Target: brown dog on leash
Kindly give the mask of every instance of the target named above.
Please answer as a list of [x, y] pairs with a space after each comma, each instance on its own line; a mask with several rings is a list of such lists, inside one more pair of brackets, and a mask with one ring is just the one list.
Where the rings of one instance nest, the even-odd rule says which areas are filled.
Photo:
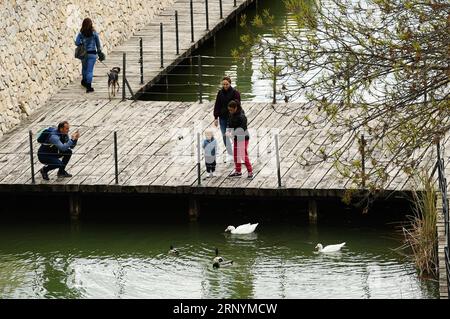
[[110, 100], [112, 95], [114, 98], [116, 94], [119, 90], [119, 74], [121, 69], [118, 67], [114, 67], [107, 73], [108, 77], [108, 95]]

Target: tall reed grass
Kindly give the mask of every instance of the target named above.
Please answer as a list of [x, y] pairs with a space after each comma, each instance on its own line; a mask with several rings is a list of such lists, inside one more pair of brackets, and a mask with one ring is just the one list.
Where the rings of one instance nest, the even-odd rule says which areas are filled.
[[416, 189], [413, 193], [412, 205], [414, 215], [409, 216], [409, 223], [402, 228], [404, 236], [404, 248], [409, 248], [412, 252], [411, 256], [415, 263], [420, 276], [428, 276], [437, 277], [438, 273], [437, 256], [437, 243], [438, 245], [436, 224], [437, 218], [437, 211], [436, 207], [437, 193], [431, 179], [423, 172], [420, 177], [420, 183], [422, 186], [420, 190]]

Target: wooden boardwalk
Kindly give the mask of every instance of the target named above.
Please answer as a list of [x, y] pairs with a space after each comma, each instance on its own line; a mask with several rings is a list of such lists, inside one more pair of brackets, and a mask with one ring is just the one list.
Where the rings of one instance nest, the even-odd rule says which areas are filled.
[[[194, 42], [191, 42], [190, 0], [175, 0], [173, 6], [165, 9], [159, 14], [155, 16], [151, 23], [134, 34], [131, 38], [121, 45], [114, 48], [114, 52], [108, 53], [104, 64], [97, 62], [95, 66], [93, 84], [96, 92], [87, 94], [84, 88], [80, 85], [81, 77], [63, 89], [56, 95], [56, 99], [78, 99], [82, 94], [86, 99], [95, 100], [108, 98], [107, 73], [110, 68], [117, 66], [122, 69], [123, 53], [127, 53], [126, 76], [132, 90], [135, 94], [157, 82], [169, 72], [186, 57], [190, 56], [194, 50], [211, 37], [226, 24], [256, 0], [236, 0], [236, 7], [234, 7], [234, 0], [222, 0], [223, 19], [220, 18], [219, 0], [208, 0], [209, 29], [206, 31], [206, 13], [205, 0], [193, 0], [194, 24]], [[140, 47], [139, 42], [141, 37], [143, 41], [144, 83], [140, 82]], [[175, 11], [178, 11], [179, 39], [179, 55], [176, 54]], [[160, 39], [160, 23], [163, 23], [163, 52], [163, 68], [161, 68]], [[114, 99], [122, 99], [122, 93], [121, 89]], [[122, 85], [122, 70], [120, 76], [120, 85]], [[127, 89], [127, 98], [131, 96]]]
[[[242, 195], [319, 196], [339, 196], [345, 189], [357, 186], [342, 178], [334, 168], [331, 160], [314, 166], [304, 166], [298, 161], [301, 155], [308, 159], [313, 159], [313, 152], [326, 143], [327, 133], [332, 129], [329, 124], [313, 129], [306, 129], [300, 124], [305, 123], [307, 114], [310, 118], [317, 115], [297, 104], [243, 103], [248, 118], [251, 138], [249, 148], [250, 158], [254, 167], [255, 179], [247, 180], [244, 165], [242, 178], [227, 178], [228, 174], [233, 170], [233, 163], [222, 163], [224, 148], [217, 129], [219, 152], [216, 177], [207, 180], [203, 156], [201, 162], [201, 185], [198, 187], [197, 170], [197, 134], [212, 126], [213, 118], [212, 113], [213, 103], [196, 103], [141, 101], [78, 100], [52, 99], [46, 109], [35, 114], [19, 128], [4, 136], [0, 145], [0, 191], [26, 190], [68, 192], [126, 192]], [[51, 174], [49, 182], [43, 180], [38, 171], [42, 166], [34, 156], [36, 184], [31, 184], [31, 177], [28, 130], [35, 132], [41, 128], [54, 125], [63, 119], [69, 120], [72, 130], [78, 128], [82, 134], [67, 169], [74, 177], [67, 179], [57, 178], [54, 170]], [[397, 170], [392, 170], [388, 189], [398, 191], [409, 190], [407, 179]], [[278, 188], [274, 140], [275, 133], [279, 135], [282, 187]], [[115, 176], [113, 136], [115, 130], [118, 137], [119, 184], [115, 185]], [[355, 158], [359, 156], [356, 143], [350, 152]], [[35, 155], [39, 145], [33, 137], [33, 146]], [[285, 114], [285, 110], [293, 110]]]
[[[217, 129], [216, 135], [221, 149], [215, 178], [207, 180], [202, 156], [201, 184], [197, 182], [196, 135], [212, 125], [212, 103], [121, 101], [121, 97], [109, 100], [106, 83], [106, 66], [97, 63], [94, 80], [95, 92], [87, 95], [79, 84], [79, 80], [63, 89], [19, 127], [4, 136], [0, 141], [0, 191], [114, 192], [170, 193], [275, 196], [340, 196], [346, 189], [359, 187], [339, 174], [330, 159], [317, 165], [303, 165], [301, 158], [312, 163], [317, 160], [316, 154], [319, 149], [329, 144], [329, 133], [337, 129], [324, 120], [322, 126], [314, 128], [308, 127], [306, 118], [315, 119], [320, 115], [295, 103], [280, 104], [244, 102], [243, 106], [248, 118], [251, 137], [249, 150], [256, 177], [252, 180], [245, 179], [245, 166], [243, 178], [226, 178], [233, 169], [233, 163], [222, 163], [224, 148]], [[108, 55], [107, 62], [109, 66], [121, 66], [123, 52], [127, 53], [127, 77], [135, 93], [145, 87], [140, 83], [139, 64], [139, 39], [143, 37], [144, 45], [145, 83], [152, 84], [168, 72], [185, 57], [248, 6], [255, 0], [236, 0], [237, 6], [233, 6], [234, 1], [223, 0], [223, 20], [219, 17], [219, 0], [209, 0], [209, 30], [206, 30], [205, 13], [205, 0], [194, 0], [194, 42], [191, 42], [189, 0], [176, 0], [174, 6], [163, 11], [148, 25]], [[53, 171], [50, 182], [43, 181], [38, 171], [42, 166], [37, 160], [37, 142], [33, 139], [36, 184], [32, 184], [30, 162], [29, 130], [35, 133], [43, 127], [53, 126], [61, 120], [68, 120], [72, 127], [80, 130], [81, 138], [67, 169], [75, 176], [69, 179], [58, 179]], [[406, 191], [411, 189], [407, 175], [393, 165], [389, 169], [389, 179], [386, 189], [393, 191]], [[116, 130], [118, 137], [119, 184], [115, 184], [113, 134]], [[160, 21], [165, 25], [164, 68], [160, 68], [159, 33]], [[279, 137], [280, 166], [282, 187], [278, 185], [274, 138], [276, 133]], [[175, 36], [174, 13], [176, 9], [179, 17], [180, 56], [175, 54]], [[346, 155], [348, 162], [359, 159], [358, 145], [355, 141]], [[431, 168], [435, 160], [434, 150], [430, 150], [430, 155], [421, 164]], [[331, 147], [338, 150], [350, 135], [343, 132], [341, 141]]]

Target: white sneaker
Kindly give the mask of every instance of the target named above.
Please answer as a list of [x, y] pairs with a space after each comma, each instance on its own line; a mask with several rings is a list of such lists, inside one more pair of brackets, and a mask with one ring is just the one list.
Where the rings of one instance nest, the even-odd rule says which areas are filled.
[[234, 161], [234, 159], [232, 155], [227, 155], [227, 162], [233, 163]]
[[212, 172], [210, 173], [209, 174], [209, 178], [210, 178], [214, 177], [214, 173]]

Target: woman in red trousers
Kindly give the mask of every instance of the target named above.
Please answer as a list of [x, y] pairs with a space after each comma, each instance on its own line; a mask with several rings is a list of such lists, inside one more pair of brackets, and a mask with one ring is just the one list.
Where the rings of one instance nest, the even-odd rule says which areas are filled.
[[242, 164], [240, 164], [244, 161], [248, 174], [248, 179], [253, 179], [253, 171], [252, 166], [249, 160], [248, 154], [248, 150], [249, 136], [247, 128], [247, 119], [241, 105], [234, 100], [231, 100], [228, 105], [229, 116], [228, 123], [228, 134], [234, 136], [234, 155], [235, 171], [228, 176], [231, 177], [238, 177], [242, 176], [241, 168]]

